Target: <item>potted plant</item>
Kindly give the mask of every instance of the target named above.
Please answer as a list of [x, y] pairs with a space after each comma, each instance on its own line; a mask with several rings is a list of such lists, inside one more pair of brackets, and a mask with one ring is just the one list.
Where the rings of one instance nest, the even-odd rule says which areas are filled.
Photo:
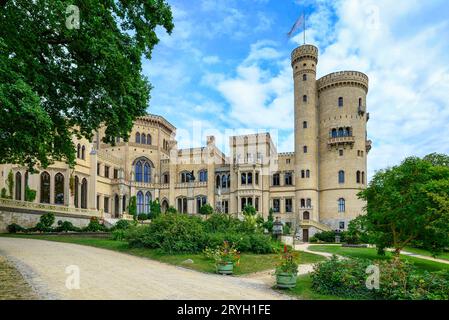
[[297, 276], [298, 272], [298, 265], [295, 260], [296, 256], [295, 254], [289, 251], [286, 245], [284, 245], [284, 249], [282, 254], [280, 258], [281, 262], [277, 265], [275, 275], [276, 273], [276, 279], [277, 287], [282, 288], [294, 288], [296, 285]]
[[240, 252], [238, 252], [234, 245], [230, 245], [228, 241], [224, 241], [223, 245], [220, 246], [215, 249], [206, 248], [204, 252], [208, 258], [214, 259], [217, 273], [222, 274], [233, 274], [234, 266], [239, 266], [240, 256]]

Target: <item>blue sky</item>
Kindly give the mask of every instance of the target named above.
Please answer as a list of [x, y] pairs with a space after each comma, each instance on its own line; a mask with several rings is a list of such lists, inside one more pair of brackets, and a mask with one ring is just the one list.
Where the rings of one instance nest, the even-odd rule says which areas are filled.
[[169, 37], [162, 28], [158, 30], [160, 42], [153, 52], [152, 60], [144, 62], [144, 73], [154, 86], [148, 111], [165, 117], [177, 127], [177, 138], [180, 148], [205, 145], [206, 135], [216, 135], [218, 147], [227, 153], [229, 135], [270, 131], [280, 152], [293, 151], [293, 85], [290, 57], [290, 52], [302, 42], [302, 33], [288, 39], [286, 34], [304, 9], [307, 16], [307, 42], [319, 47], [318, 77], [334, 71], [353, 70], [364, 72], [371, 78], [367, 106], [371, 116], [368, 125], [368, 134], [374, 145], [368, 160], [370, 177], [376, 170], [399, 163], [405, 156], [416, 155], [421, 156], [433, 152], [449, 153], [449, 12], [446, 0], [339, 0], [335, 1], [325, 0], [167, 0], [173, 10], [175, 29]]

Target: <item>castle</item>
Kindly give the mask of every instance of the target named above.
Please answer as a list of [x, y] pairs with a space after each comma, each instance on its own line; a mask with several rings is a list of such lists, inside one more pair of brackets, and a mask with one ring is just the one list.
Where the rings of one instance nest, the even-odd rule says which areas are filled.
[[[159, 199], [163, 212], [173, 205], [180, 213], [196, 214], [204, 204], [209, 203], [218, 211], [239, 216], [246, 205], [250, 205], [266, 218], [270, 209], [285, 223], [290, 225], [298, 238], [304, 241], [320, 230], [345, 230], [350, 220], [363, 213], [364, 202], [357, 198], [357, 193], [366, 187], [367, 155], [371, 147], [371, 141], [367, 140], [366, 125], [370, 115], [366, 112], [366, 99], [368, 88], [368, 77], [363, 73], [352, 71], [332, 73], [317, 80], [318, 49], [311, 45], [303, 45], [294, 50], [291, 57], [294, 81], [294, 105], [295, 151], [290, 153], [278, 153], [269, 133], [230, 137], [230, 155], [226, 156], [216, 147], [214, 136], [207, 137], [207, 145], [201, 148], [178, 149], [175, 138], [176, 128], [162, 116], [150, 115], [137, 118], [127, 143], [118, 138], [114, 146], [102, 143], [104, 128], [99, 129], [92, 143], [84, 139], [74, 140], [77, 150], [76, 166], [72, 170], [66, 163], [57, 162], [36, 174], [29, 174], [24, 167], [10, 164], [0, 165], [0, 188], [6, 187], [9, 171], [13, 173], [15, 183], [12, 199], [0, 199], [0, 210], [21, 208], [30, 212], [52, 210], [67, 218], [97, 215], [107, 219], [126, 217], [130, 198], [136, 196], [138, 214], [149, 212], [151, 200]], [[32, 204], [25, 201], [25, 184], [38, 192]], [[6, 221], [15, 219], [12, 213]]]

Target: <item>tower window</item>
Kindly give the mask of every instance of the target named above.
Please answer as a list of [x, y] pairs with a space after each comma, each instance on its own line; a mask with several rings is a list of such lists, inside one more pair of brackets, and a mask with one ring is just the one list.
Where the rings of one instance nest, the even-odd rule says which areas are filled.
[[358, 171], [356, 173], [356, 183], [361, 183], [361, 173], [362, 172]]
[[338, 174], [338, 182], [341, 184], [345, 183], [345, 172], [342, 170], [340, 170]]
[[304, 153], [308, 153], [308, 148], [309, 147], [305, 146], [304, 145], [303, 150]]
[[339, 97], [338, 100], [338, 105], [339, 107], [343, 107], [344, 103], [343, 97]]
[[306, 170], [306, 178], [310, 178], [310, 170]]
[[365, 184], [365, 172], [362, 172], [362, 184]]
[[301, 178], [303, 178], [304, 180], [305, 176], [305, 170], [301, 170]]
[[304, 95], [303, 98], [303, 102], [307, 102], [308, 98], [307, 95]]
[[344, 152], [341, 148], [339, 151], [339, 156], [343, 156]]
[[303, 127], [304, 129], [308, 128], [308, 124], [307, 121], [304, 121], [303, 123]]
[[340, 198], [338, 201], [338, 211], [341, 213], [345, 212], [345, 200], [344, 198]]
[[307, 74], [303, 74], [303, 81], [307, 81]]

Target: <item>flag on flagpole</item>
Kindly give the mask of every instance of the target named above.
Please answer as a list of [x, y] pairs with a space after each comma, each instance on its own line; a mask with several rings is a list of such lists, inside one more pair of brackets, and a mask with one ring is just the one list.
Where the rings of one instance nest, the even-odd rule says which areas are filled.
[[299, 29], [304, 26], [305, 19], [304, 18], [304, 14], [302, 14], [297, 20], [292, 27], [290, 31], [287, 35], [289, 38]]

